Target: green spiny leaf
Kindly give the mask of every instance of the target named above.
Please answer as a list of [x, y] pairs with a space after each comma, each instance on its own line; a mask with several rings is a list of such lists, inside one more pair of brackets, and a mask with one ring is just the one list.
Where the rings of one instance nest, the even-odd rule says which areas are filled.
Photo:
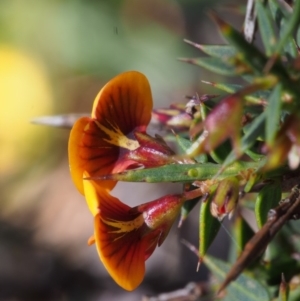
[[296, 37], [298, 46], [300, 45], [300, 26], [297, 31], [297, 33]]
[[241, 85], [233, 84], [223, 83], [219, 83], [204, 81], [202, 81], [203, 83], [211, 85], [216, 88], [220, 90], [224, 91], [228, 93], [234, 93], [243, 88], [243, 86]]
[[[241, 142], [240, 152], [243, 153], [248, 149], [250, 149], [255, 142], [258, 137], [263, 133], [265, 125], [266, 118], [266, 114], [267, 113], [263, 112], [256, 118], [254, 120], [249, 127], [247, 133], [242, 137]], [[229, 165], [237, 159], [237, 155], [233, 150], [228, 156], [224, 162], [223, 165], [224, 168]]]
[[246, 154], [254, 161], [261, 161], [264, 157], [264, 155], [257, 153], [254, 151], [250, 149], [246, 149], [248, 150], [245, 150], [245, 154]]
[[[258, 281], [251, 277], [242, 273], [235, 281], [231, 283], [227, 290], [227, 296], [231, 296], [230, 300], [235, 301], [269, 301], [270, 297], [267, 291]], [[223, 261], [207, 255], [204, 258], [204, 262], [207, 266], [217, 278], [220, 282], [224, 280], [232, 265]]]
[[[192, 143], [191, 141], [185, 138], [180, 136], [181, 135], [176, 135], [176, 139], [177, 143], [181, 150], [184, 155], [188, 149], [191, 147]], [[206, 154], [202, 154], [197, 156], [194, 158], [198, 163], [206, 163], [207, 161], [207, 156]]]
[[298, 50], [296, 42], [292, 37], [289, 37], [285, 46], [284, 47], [284, 53], [287, 58], [290, 62], [293, 58], [297, 58], [298, 56]]
[[[279, 1], [275, 0], [268, 0], [269, 8], [274, 20], [277, 22], [279, 21], [280, 22], [282, 18], [286, 19], [286, 20], [290, 18], [292, 13], [290, 12], [292, 11], [288, 10], [286, 5], [281, 5]], [[279, 29], [280, 27], [281, 23], [276, 23], [278, 27]]]
[[208, 249], [215, 238], [220, 228], [221, 224], [221, 222], [216, 218], [212, 216], [210, 209], [211, 201], [212, 201], [212, 197], [210, 196], [208, 200], [202, 203], [200, 210], [199, 231], [199, 260], [200, 264], [203, 260], [203, 259], [206, 254]]
[[224, 142], [212, 151], [209, 154], [213, 160], [217, 163], [222, 164], [227, 157], [231, 150], [231, 144], [229, 140], [227, 140]]
[[[244, 86], [235, 84], [221, 83], [217, 83], [205, 81], [201, 81], [204, 83], [211, 85], [216, 88], [220, 90], [224, 91], [231, 94], [236, 92], [244, 88]], [[270, 92], [268, 91], [257, 91], [253, 93], [248, 95], [247, 95], [244, 97], [247, 102], [254, 104], [261, 104], [261, 99], [265, 99], [269, 96]]]
[[265, 128], [266, 136], [266, 141], [269, 146], [273, 145], [277, 130], [278, 130], [281, 116], [281, 96], [282, 88], [280, 84], [278, 84], [272, 92], [268, 100], [268, 105], [266, 109], [266, 130]]
[[276, 43], [276, 37], [272, 22], [272, 18], [270, 12], [263, 4], [260, 0], [259, 0], [257, 1], [256, 2], [256, 10], [258, 18], [259, 27], [262, 38], [263, 43], [266, 51], [266, 55], [269, 56], [274, 53], [274, 51]]
[[256, 197], [255, 212], [256, 218], [259, 229], [260, 228], [264, 225], [267, 220], [269, 210], [278, 206], [279, 202], [281, 198], [281, 187], [279, 182], [275, 180], [275, 182], [265, 186], [262, 189], [258, 194], [257, 199]]
[[267, 62], [267, 58], [254, 46], [246, 41], [241, 33], [240, 33], [227, 23], [215, 15], [213, 16], [219, 26], [220, 29], [225, 38], [232, 44], [235, 46], [238, 51], [238, 55], [241, 60], [247, 65], [257, 74], [261, 74]]
[[[280, 33], [280, 43], [284, 45], [276, 45], [281, 49], [283, 48], [288, 55], [293, 58], [296, 58], [298, 54], [296, 46], [291, 34], [296, 28], [300, 24], [296, 22], [297, 23], [292, 24], [295, 28], [289, 32], [288, 25], [293, 17], [296, 18], [298, 17], [292, 15], [298, 13], [294, 8], [294, 13], [290, 10], [287, 9], [288, 5], [280, 5], [280, 2], [275, 0], [269, 0], [268, 2], [272, 16], [276, 23]], [[276, 49], [277, 54], [279, 49]]]
[[178, 60], [185, 62], [202, 67], [208, 70], [218, 74], [229, 76], [236, 76], [236, 72], [234, 67], [233, 66], [228, 64], [217, 58], [209, 57], [200, 57], [202, 58], [187, 59], [181, 58]]
[[240, 215], [239, 213], [235, 219], [233, 227], [233, 236], [236, 243], [234, 246], [236, 247], [236, 252], [234, 252], [238, 255], [235, 257], [238, 257], [244, 248], [246, 244], [254, 234], [254, 232], [252, 229], [242, 216], [241, 214]]
[[287, 43], [293, 33], [297, 28], [299, 26], [300, 18], [300, 1], [295, 1], [292, 15], [285, 23], [284, 21], [284, 25], [280, 31], [280, 39], [276, 47], [275, 52], [279, 54]]
[[[297, 286], [292, 288], [291, 290], [290, 288], [289, 297], [288, 301], [299, 301], [300, 299], [300, 285], [298, 284]], [[282, 301], [281, 299], [280, 301]]]
[[181, 206], [180, 218], [179, 222], [178, 227], [181, 227], [182, 223], [185, 221], [189, 214], [192, 210], [198, 203], [200, 200], [201, 199], [197, 198], [184, 203], [182, 207]]
[[236, 55], [236, 51], [235, 48], [229, 45], [209, 45], [197, 44], [193, 42], [187, 40], [183, 40], [187, 43], [192, 45], [198, 49], [199, 49], [205, 53], [212, 57], [218, 58], [224, 61]]
[[[263, 75], [265, 71], [266, 66], [268, 66], [269, 62], [266, 56], [259, 51], [255, 46], [248, 43], [241, 34], [228, 24], [221, 19], [215, 15], [213, 15], [220, 28], [221, 31], [226, 39], [235, 46], [238, 51], [238, 55], [241, 60], [250, 67], [255, 74], [259, 75]], [[270, 66], [272, 67], [267, 71], [274, 76], [282, 83], [284, 89], [291, 93], [294, 98], [297, 98], [300, 93], [300, 86], [295, 84], [291, 80], [286, 70], [280, 61], [274, 60]], [[284, 37], [281, 40], [282, 48], [286, 43], [286, 37], [285, 39], [286, 32], [290, 33], [289, 31], [285, 31]], [[294, 23], [296, 18], [293, 13], [293, 22], [289, 22], [288, 29], [290, 29]], [[277, 45], [275, 50], [276, 54], [281, 48]], [[297, 7], [300, 6], [300, 1], [297, 2]], [[300, 17], [300, 11], [299, 13], [299, 19]]]
[[[150, 183], [167, 182], [183, 182], [190, 183], [196, 180], [205, 180], [210, 179], [217, 175], [221, 167], [221, 164], [205, 163], [198, 163], [194, 164], [171, 164], [155, 168], [151, 168], [131, 170], [119, 173], [111, 174], [93, 178], [87, 178], [84, 180], [110, 180], [130, 182], [146, 182]], [[231, 176], [235, 176], [239, 174], [241, 170], [250, 168], [257, 169], [260, 165], [260, 163], [254, 162], [249, 162], [237, 161], [223, 169], [223, 173], [217, 179], [222, 179]]]
[[286, 281], [284, 276], [283, 274], [282, 279], [280, 286], [279, 295], [279, 299], [282, 301], [289, 301], [289, 295], [290, 289], [289, 285]]

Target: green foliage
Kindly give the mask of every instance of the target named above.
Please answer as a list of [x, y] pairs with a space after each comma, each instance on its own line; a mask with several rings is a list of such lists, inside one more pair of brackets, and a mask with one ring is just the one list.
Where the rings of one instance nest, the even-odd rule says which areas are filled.
[[[185, 41], [206, 55], [193, 58], [181, 58], [180, 60], [208, 70], [220, 75], [239, 78], [237, 83], [215, 83], [204, 79], [204, 83], [211, 85], [223, 93], [220, 97], [203, 95], [192, 97], [187, 106], [187, 113], [191, 118], [189, 129], [176, 134], [176, 140], [180, 153], [172, 158], [172, 164], [147, 168], [125, 170], [121, 172], [103, 175], [91, 179], [150, 183], [159, 182], [179, 182], [184, 184], [183, 198], [186, 203], [182, 206], [180, 224], [186, 219], [193, 208], [201, 200], [199, 224], [199, 246], [197, 252], [199, 263], [203, 261], [218, 279], [218, 287], [212, 285], [211, 289], [215, 295], [218, 291], [220, 300], [283, 300], [287, 301], [296, 300], [299, 295], [299, 267], [292, 255], [300, 249], [295, 242], [299, 237], [300, 233], [285, 227], [295, 219], [300, 219], [300, 189], [299, 182], [300, 142], [300, 62], [297, 43], [300, 43], [300, 1], [296, 1], [290, 6], [274, 0], [264, 1], [256, 0], [255, 5], [255, 14], [258, 22], [256, 35], [260, 35], [263, 44], [264, 52], [254, 43], [248, 43], [242, 33], [224, 21], [216, 13], [210, 13], [228, 44], [224, 45], [204, 45]], [[218, 218], [231, 214], [238, 207], [233, 224], [233, 234], [235, 245], [231, 254], [232, 265], [206, 255], [220, 228], [221, 224]], [[252, 208], [259, 230], [255, 233], [245, 220], [243, 214], [244, 207]], [[280, 201], [284, 192], [286, 197]]]
[[[265, 287], [254, 278], [248, 275], [241, 275], [228, 289], [227, 294], [223, 300], [250, 301], [254, 300], [267, 301], [271, 299]], [[224, 280], [230, 268], [230, 264], [207, 255], [204, 259], [204, 262], [207, 266], [214, 274], [217, 278], [220, 281]]]
[[261, 228], [266, 222], [268, 218], [268, 213], [272, 208], [276, 207], [281, 199], [281, 190], [280, 183], [277, 181], [273, 182], [275, 183], [268, 184], [264, 187], [261, 190], [258, 194], [255, 203], [255, 211], [257, 223], [259, 228]]
[[202, 203], [202, 205], [200, 209], [199, 226], [199, 262], [202, 262], [206, 254], [208, 249], [216, 236], [220, 228], [221, 224], [219, 220], [212, 216], [211, 211], [210, 213], [210, 208], [212, 200], [211, 196], [209, 199]]
[[[223, 36], [230, 43], [226, 45], [206, 45], [185, 41], [206, 55], [195, 58], [181, 58], [180, 60], [206, 69], [220, 75], [242, 78], [243, 84], [209, 82], [205, 79], [204, 83], [211, 85], [224, 93], [220, 98], [195, 96], [188, 104], [190, 114], [192, 118], [189, 131], [184, 133], [185, 139], [178, 133], [176, 139], [181, 155], [174, 164], [146, 169], [128, 170], [121, 173], [102, 176], [102, 180], [145, 182], [178, 182], [185, 183], [185, 195], [190, 200], [182, 206], [180, 224], [187, 218], [189, 213], [201, 199], [199, 223], [199, 248], [197, 254], [200, 264], [203, 260], [221, 283], [219, 297], [223, 300], [270, 300], [280, 295], [280, 300], [289, 300], [289, 284], [281, 280], [281, 272], [285, 273], [288, 282], [297, 274], [298, 269], [288, 250], [284, 250], [282, 259], [273, 252], [276, 239], [271, 242], [287, 221], [293, 218], [299, 218], [300, 191], [298, 186], [291, 190], [285, 183], [288, 177], [292, 177], [300, 159], [300, 121], [298, 112], [300, 108], [299, 59], [294, 33], [299, 41], [300, 1], [296, 1], [290, 10], [274, 1], [256, 1], [255, 9], [258, 23], [257, 36], [259, 33], [264, 47], [264, 53], [254, 44], [249, 44], [240, 32], [213, 13], [212, 17], [217, 24]], [[221, 227], [220, 220], [225, 216], [232, 213], [237, 206], [243, 207], [243, 202], [237, 205], [238, 193], [247, 194], [247, 198], [252, 200], [259, 231], [255, 234], [241, 215], [240, 208], [233, 224], [233, 236], [236, 240], [231, 259], [238, 258], [234, 266], [205, 255]], [[259, 260], [264, 252], [268, 244], [269, 260], [263, 263]], [[290, 192], [289, 197], [280, 202], [282, 192]], [[252, 275], [242, 273], [247, 267]], [[293, 245], [289, 239], [287, 245]], [[228, 285], [226, 294], [222, 295]]]
[[[207, 69], [219, 75], [241, 77], [246, 84], [220, 83], [202, 81], [228, 94], [211, 105], [202, 100], [195, 104], [196, 112], [190, 129], [191, 143], [185, 150], [190, 157], [206, 154], [209, 163], [202, 163], [203, 167], [213, 168], [208, 164], [212, 163], [219, 168], [214, 175], [209, 174], [203, 177], [199, 167], [190, 170], [187, 174], [195, 176], [196, 181], [205, 181], [214, 180], [213, 185], [222, 189], [221, 182], [233, 175], [239, 179], [241, 193], [252, 193], [246, 198], [252, 200], [259, 230], [255, 235], [239, 213], [233, 225], [233, 232], [235, 239], [234, 256], [238, 256], [238, 262], [233, 266], [204, 255], [215, 237], [220, 227], [220, 222], [212, 217], [212, 212], [209, 208], [211, 198], [202, 203], [200, 211], [200, 228], [199, 261], [203, 260], [221, 283], [221, 292], [230, 283], [225, 295], [218, 295], [223, 300], [274, 300], [296, 300], [298, 285], [292, 286], [289, 282], [299, 271], [291, 255], [296, 246], [289, 238], [285, 237], [286, 241], [282, 246], [283, 250], [280, 254], [265, 257], [267, 261], [263, 265], [258, 259], [270, 241], [266, 254], [271, 254], [278, 242], [273, 236], [292, 218], [299, 219], [299, 187], [292, 189], [292, 184], [287, 185], [289, 179], [298, 174], [300, 155], [300, 121], [299, 117], [300, 103], [299, 99], [300, 91], [299, 79], [300, 75], [298, 45], [300, 38], [300, 2], [296, 1], [290, 6], [274, 0], [268, 1], [255, 1], [255, 13], [258, 22], [256, 35], [260, 35], [264, 49], [264, 53], [254, 44], [249, 44], [241, 33], [220, 18], [215, 13], [211, 14], [228, 44], [224, 45], [204, 45], [185, 40], [207, 56], [179, 60]], [[246, 267], [267, 287], [262, 286], [245, 274], [240, 275]], [[282, 192], [290, 192], [289, 197], [280, 202]], [[224, 207], [232, 195], [227, 196], [224, 188]], [[224, 140], [228, 144], [228, 137], [231, 141], [231, 148], [224, 148]], [[229, 174], [234, 165], [238, 170], [235, 174]], [[206, 110], [204, 115], [199, 113], [203, 108]], [[299, 234], [288, 234], [299, 238]], [[281, 279], [281, 273], [287, 277]]]
[[[288, 281], [296, 274], [297, 268], [291, 274], [285, 267], [291, 267], [295, 262], [289, 258], [271, 257], [269, 264], [262, 264], [256, 259], [263, 254], [268, 244], [290, 218], [298, 218], [299, 188], [292, 190], [289, 198], [280, 203], [282, 192], [289, 192], [284, 182], [289, 174], [293, 174], [300, 156], [300, 120], [297, 112], [300, 108], [299, 97], [300, 93], [297, 45], [291, 33], [297, 32], [299, 38], [300, 1], [294, 3], [293, 13], [283, 8], [275, 1], [269, 1], [266, 5], [261, 1], [256, 1], [255, 9], [258, 21], [258, 33], [261, 37], [265, 51], [263, 52], [254, 44], [249, 44], [240, 32], [214, 14], [212, 16], [229, 45], [204, 45], [186, 41], [207, 56], [194, 58], [181, 58], [180, 60], [206, 69], [220, 75], [227, 76], [241, 77], [245, 83], [241, 84], [208, 82], [205, 78], [204, 83], [209, 84], [226, 94], [217, 99], [193, 98], [190, 103], [191, 126], [188, 133], [190, 140], [176, 134], [176, 140], [182, 155], [187, 154], [189, 159], [183, 164], [175, 164], [147, 169], [132, 170], [106, 176], [101, 179], [143, 182], [185, 182], [191, 190], [203, 189], [209, 196], [200, 206], [198, 263], [204, 261], [222, 283], [220, 291], [229, 286], [223, 300], [269, 300], [276, 297], [276, 291], [271, 286], [267, 289], [250, 277], [240, 273], [247, 268], [257, 275], [260, 282], [266, 285], [271, 283], [279, 288], [281, 271], [287, 273]], [[254, 204], [257, 223], [259, 230], [255, 235], [239, 213], [233, 225], [233, 232], [237, 249], [233, 253], [238, 259], [231, 269], [230, 265], [206, 256], [207, 251], [219, 231], [221, 223], [216, 217], [224, 216], [232, 212], [236, 206], [233, 191], [236, 184], [242, 194], [248, 194]], [[180, 223], [187, 218], [189, 213], [199, 201], [200, 197], [196, 197], [182, 206]], [[280, 295], [281, 300], [289, 300], [289, 290], [281, 284]], [[273, 241], [267, 249], [272, 250]], [[219, 196], [214, 199], [215, 190]], [[234, 186], [230, 179], [234, 179]]]

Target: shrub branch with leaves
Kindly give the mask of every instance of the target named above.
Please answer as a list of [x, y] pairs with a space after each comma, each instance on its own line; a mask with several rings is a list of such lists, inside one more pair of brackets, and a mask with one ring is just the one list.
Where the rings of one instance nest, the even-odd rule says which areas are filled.
[[[197, 203], [201, 202], [199, 218], [199, 247], [184, 243], [199, 257], [199, 263], [204, 262], [218, 279], [218, 287], [212, 284], [209, 293], [223, 300], [300, 300], [299, 276], [300, 270], [299, 258], [300, 178], [299, 172], [300, 152], [300, 60], [299, 53], [300, 31], [300, 0], [288, 5], [285, 1], [258, 1], [249, 1], [245, 26], [246, 37], [214, 13], [210, 14], [228, 43], [227, 45], [203, 45], [185, 41], [209, 56], [180, 59], [222, 75], [239, 77], [246, 83], [242, 85], [202, 81], [220, 91], [222, 96], [212, 95], [192, 96], [185, 107], [176, 103], [168, 109], [155, 109], [152, 113], [152, 98], [149, 84], [144, 75], [135, 71], [126, 72], [114, 78], [100, 91], [95, 100], [91, 117], [80, 117], [72, 128], [69, 145], [70, 168], [75, 185], [85, 197], [95, 222], [94, 233], [88, 243], [96, 245], [101, 261], [115, 281], [126, 290], [133, 290], [142, 282], [145, 271], [145, 261], [164, 240], [176, 218], [180, 216], [180, 226]], [[182, 194], [164, 196], [156, 200], [131, 208], [110, 194], [118, 181], [139, 182], [183, 182]], [[232, 218], [232, 232], [235, 242], [231, 249], [232, 265], [205, 254], [218, 233], [222, 221], [227, 215]], [[161, 123], [172, 130], [180, 153], [175, 153], [160, 136], [151, 137], [146, 131], [152, 115]], [[255, 233], [249, 226], [241, 213], [244, 206], [253, 210], [259, 230]], [[264, 48], [263, 52], [251, 42], [258, 33], [261, 37]], [[37, 123], [51, 123], [51, 119], [40, 118]], [[255, 32], [255, 17], [257, 24]]]

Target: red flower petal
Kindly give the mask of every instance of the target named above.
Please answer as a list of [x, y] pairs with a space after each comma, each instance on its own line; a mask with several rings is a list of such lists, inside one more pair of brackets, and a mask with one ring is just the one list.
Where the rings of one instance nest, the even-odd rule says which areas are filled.
[[[123, 154], [126, 149], [134, 149], [139, 146], [138, 142], [130, 138], [134, 130], [144, 131], [151, 119], [152, 99], [150, 87], [147, 78], [139, 72], [131, 71], [122, 74], [114, 78], [104, 86], [97, 96], [94, 103], [92, 114], [92, 118], [81, 118], [75, 124], [70, 134], [69, 145], [69, 161], [72, 178], [78, 190], [83, 194], [83, 187], [82, 180], [84, 172], [87, 172], [91, 177], [95, 177], [121, 171], [136, 162], [130, 160], [124, 161], [121, 160]], [[115, 186], [116, 182], [110, 181], [100, 184], [106, 188], [111, 189]]]
[[[130, 291], [134, 289], [140, 284], [144, 277], [145, 269], [145, 258], [148, 242], [147, 236], [143, 236], [145, 229], [143, 214], [139, 213], [133, 214], [129, 213], [131, 208], [121, 202], [116, 198], [110, 195], [108, 191], [100, 188], [94, 185], [93, 181], [84, 181], [85, 190], [87, 199], [90, 205], [94, 206], [96, 198], [99, 205], [97, 213], [94, 220], [95, 232], [94, 236], [99, 256], [105, 267], [114, 280], [123, 288]], [[149, 242], [152, 253], [156, 245], [156, 240], [151, 234]]]
[[123, 203], [118, 199], [110, 195], [108, 190], [96, 185], [94, 181], [84, 181], [84, 189], [85, 195], [88, 205], [94, 216], [94, 237], [88, 241], [92, 243], [95, 241], [100, 259], [111, 276], [119, 285], [125, 289], [130, 291], [134, 289], [142, 282], [145, 272], [145, 261], [153, 252], [157, 246], [160, 246], [166, 237], [175, 219], [178, 215], [181, 207], [185, 199], [180, 195], [169, 195], [148, 203], [132, 208]]
[[[129, 291], [134, 290], [143, 280], [145, 272], [145, 260], [146, 240], [140, 237], [139, 231], [122, 234], [114, 234], [113, 231], [119, 231], [115, 227], [107, 225], [102, 219], [100, 214], [95, 216], [95, 234], [97, 250], [101, 260], [111, 276], [120, 286]], [[152, 251], [153, 253], [154, 247]]]

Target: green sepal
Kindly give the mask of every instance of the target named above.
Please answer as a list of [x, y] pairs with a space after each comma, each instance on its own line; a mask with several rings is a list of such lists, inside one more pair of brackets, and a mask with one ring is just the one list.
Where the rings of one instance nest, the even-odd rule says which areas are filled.
[[255, 208], [255, 214], [257, 222], [258, 227], [261, 228], [266, 222], [268, 217], [268, 213], [271, 209], [277, 207], [281, 198], [281, 192], [282, 194], [281, 186], [279, 181], [275, 181], [272, 183], [268, 184], [264, 187], [261, 190], [258, 194], [256, 199]]

